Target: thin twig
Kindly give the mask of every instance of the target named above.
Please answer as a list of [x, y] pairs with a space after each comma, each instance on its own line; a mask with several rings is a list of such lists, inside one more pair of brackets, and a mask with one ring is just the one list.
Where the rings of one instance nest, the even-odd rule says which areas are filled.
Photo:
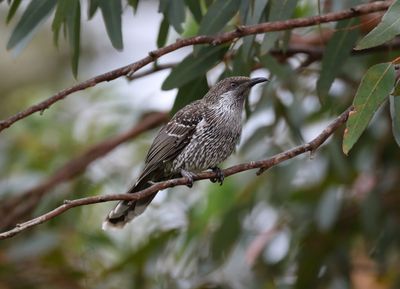
[[11, 116], [4, 120], [0, 121], [0, 131], [4, 130], [16, 122], [36, 112], [42, 112], [56, 102], [75, 92], [94, 86], [102, 82], [113, 80], [122, 76], [129, 75], [131, 78], [135, 72], [148, 64], [153, 62], [162, 56], [187, 46], [203, 44], [220, 45], [245, 36], [275, 31], [291, 30], [295, 28], [312, 26], [317, 24], [337, 21], [375, 12], [385, 10], [391, 5], [392, 1], [378, 1], [370, 3], [356, 6], [350, 9], [337, 12], [328, 13], [324, 15], [293, 19], [282, 21], [268, 22], [247, 26], [242, 26], [238, 29], [220, 34], [215, 36], [197, 36], [178, 40], [174, 43], [150, 52], [149, 55], [131, 64], [94, 77], [63, 90], [43, 101]]
[[[4, 239], [9, 238], [30, 228], [50, 220], [70, 209], [75, 207], [104, 202], [120, 200], [135, 201], [147, 197], [158, 191], [175, 186], [180, 186], [189, 184], [189, 179], [182, 177], [157, 183], [148, 188], [133, 194], [127, 194], [105, 195], [69, 200], [64, 201], [64, 204], [43, 215], [23, 223], [17, 225], [11, 230], [0, 233], [0, 239]], [[349, 114], [353, 108], [351, 106], [321, 132], [318, 136], [308, 143], [278, 154], [268, 159], [258, 161], [254, 161], [233, 166], [223, 170], [224, 177], [227, 177], [245, 171], [253, 169], [259, 169], [256, 175], [260, 175], [264, 171], [284, 161], [295, 157], [306, 152], [313, 152], [323, 144], [340, 126], [346, 122]], [[210, 171], [197, 174], [193, 177], [194, 181], [215, 178], [217, 174]]]
[[142, 133], [158, 126], [167, 121], [168, 117], [167, 113], [155, 112], [149, 114], [145, 117], [136, 125], [129, 130], [121, 134], [97, 144], [88, 149], [80, 155], [71, 160], [61, 167], [51, 176], [42, 182], [32, 188], [18, 194], [14, 197], [6, 200], [2, 200], [0, 207], [0, 228], [6, 228], [11, 226], [31, 213], [45, 194], [61, 183], [70, 180], [84, 171], [92, 162], [106, 154], [121, 144], [136, 137]]

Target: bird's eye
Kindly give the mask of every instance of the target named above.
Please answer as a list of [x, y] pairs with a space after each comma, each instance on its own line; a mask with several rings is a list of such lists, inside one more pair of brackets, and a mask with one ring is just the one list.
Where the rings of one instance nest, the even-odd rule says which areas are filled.
[[238, 84], [235, 82], [231, 82], [230, 85], [231, 88], [236, 88]]

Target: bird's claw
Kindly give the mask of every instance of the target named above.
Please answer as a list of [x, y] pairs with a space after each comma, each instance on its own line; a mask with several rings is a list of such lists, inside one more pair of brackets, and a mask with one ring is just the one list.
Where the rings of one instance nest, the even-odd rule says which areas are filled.
[[192, 188], [193, 186], [194, 181], [193, 176], [193, 174], [185, 170], [181, 170], [181, 175], [187, 179], [188, 181], [188, 183], [186, 185], [187, 187]]
[[225, 177], [221, 169], [217, 167], [213, 167], [212, 169], [211, 167], [212, 171], [216, 174], [216, 177], [211, 178], [210, 181], [214, 183], [217, 182], [221, 185], [222, 185]]

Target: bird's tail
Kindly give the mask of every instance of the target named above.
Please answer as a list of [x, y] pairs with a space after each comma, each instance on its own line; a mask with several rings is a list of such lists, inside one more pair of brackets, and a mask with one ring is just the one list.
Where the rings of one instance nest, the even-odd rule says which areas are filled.
[[[137, 201], [120, 201], [113, 210], [111, 210], [102, 225], [103, 230], [106, 230], [110, 228], [122, 228], [130, 221], [144, 212], [146, 208], [157, 194], [157, 192], [152, 195]], [[147, 180], [140, 179], [127, 193], [134, 193], [142, 190], [146, 188], [151, 186]]]

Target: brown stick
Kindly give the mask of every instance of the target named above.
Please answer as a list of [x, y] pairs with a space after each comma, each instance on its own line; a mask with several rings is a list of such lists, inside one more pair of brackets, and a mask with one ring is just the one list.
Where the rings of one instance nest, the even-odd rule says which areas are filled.
[[167, 113], [156, 112], [150, 114], [143, 119], [135, 126], [129, 130], [115, 137], [97, 144], [70, 161], [60, 168], [51, 176], [43, 182], [11, 199], [2, 201], [0, 208], [0, 228], [7, 228], [14, 224], [30, 213], [37, 205], [45, 193], [46, 193], [56, 186], [73, 178], [85, 170], [88, 165], [98, 158], [106, 154], [119, 145], [137, 136], [146, 131], [156, 127], [167, 121], [168, 117]]
[[[164, 189], [176, 186], [180, 186], [189, 184], [189, 179], [182, 177], [157, 183], [148, 188], [133, 194], [121, 194], [96, 196], [64, 201], [64, 204], [43, 215], [23, 223], [16, 225], [13, 229], [0, 233], [0, 239], [5, 239], [10, 238], [19, 233], [32, 227], [48, 221], [70, 209], [75, 207], [111, 201], [122, 200], [132, 201], [141, 199], [151, 195], [156, 192]], [[306, 152], [313, 152], [323, 144], [340, 126], [346, 122], [349, 114], [353, 108], [351, 106], [323, 130], [318, 136], [308, 143], [278, 154], [268, 159], [258, 161], [254, 161], [233, 166], [222, 171], [225, 177], [249, 170], [254, 169], [259, 169], [257, 176], [266, 170], [284, 161], [295, 157]], [[194, 176], [194, 181], [214, 178], [218, 175], [213, 172], [203, 172]]]
[[324, 23], [337, 21], [375, 12], [385, 10], [391, 5], [392, 1], [379, 1], [356, 6], [350, 9], [337, 12], [328, 13], [324, 15], [273, 22], [268, 22], [247, 26], [242, 26], [232, 31], [213, 36], [197, 36], [179, 40], [174, 43], [150, 52], [149, 55], [131, 64], [94, 77], [90, 79], [63, 90], [43, 101], [11, 116], [4, 120], [0, 121], [0, 131], [4, 130], [16, 122], [36, 112], [42, 112], [56, 102], [75, 92], [94, 86], [101, 82], [110, 81], [122, 76], [129, 74], [129, 77], [133, 77], [133, 73], [164, 55], [172, 52], [187, 46], [203, 44], [220, 45], [248, 35], [277, 31], [287, 30], [302, 27], [306, 27]]

